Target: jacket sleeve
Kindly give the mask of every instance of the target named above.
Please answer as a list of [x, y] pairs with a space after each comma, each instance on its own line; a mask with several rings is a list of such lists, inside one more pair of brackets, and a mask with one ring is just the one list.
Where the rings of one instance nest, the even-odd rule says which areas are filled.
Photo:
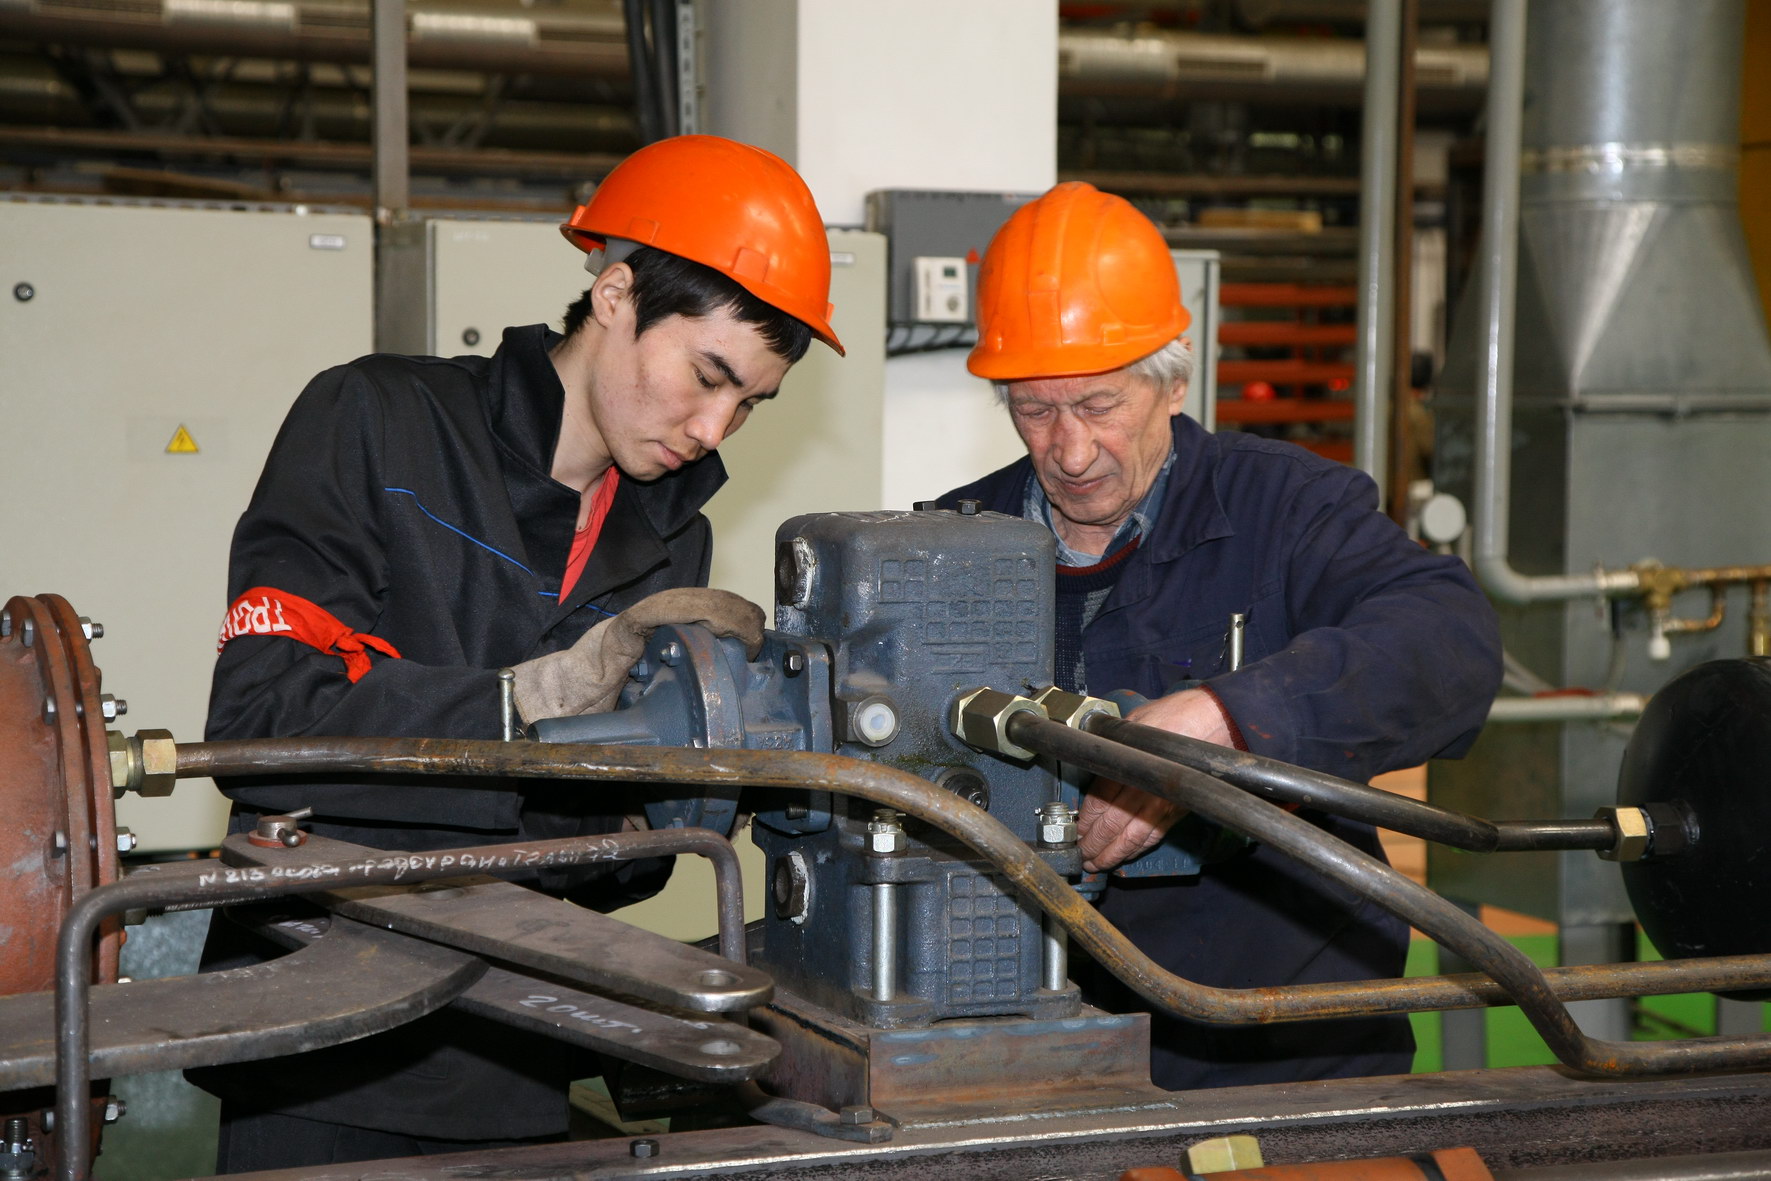
[[[393, 638], [381, 625], [388, 567], [378, 516], [387, 413], [374, 378], [355, 365], [323, 372], [302, 392], [280, 431], [254, 493], [234, 533], [227, 586], [230, 602], [248, 588], [266, 586], [307, 598], [356, 631]], [[353, 684], [340, 658], [288, 638], [245, 635], [229, 640], [217, 657], [205, 737], [216, 739], [329, 735], [490, 738], [499, 736], [495, 669], [426, 664], [403, 651], [401, 660], [375, 655], [371, 669]], [[492, 806], [490, 792], [460, 793], [450, 803], [421, 801], [451, 794], [408, 788], [383, 797], [346, 784], [302, 786], [302, 800], [333, 816], [385, 819], [397, 808], [404, 819], [468, 822], [477, 827], [505, 827], [514, 817], [509, 803]], [[281, 794], [263, 798], [266, 790], [229, 787], [229, 793], [261, 806], [282, 807]]]
[[1208, 681], [1253, 751], [1355, 780], [1466, 750], [1480, 729], [1501, 679], [1500, 641], [1495, 613], [1462, 561], [1422, 549], [1376, 508], [1375, 484], [1359, 473], [1336, 468], [1300, 482], [1276, 523], [1282, 531], [1277, 555], [1291, 640], [1279, 651]]

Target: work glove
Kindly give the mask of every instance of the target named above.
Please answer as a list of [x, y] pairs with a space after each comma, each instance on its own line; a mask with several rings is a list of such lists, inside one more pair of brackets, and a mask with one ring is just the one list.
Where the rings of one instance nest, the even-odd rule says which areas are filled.
[[720, 636], [742, 639], [752, 660], [761, 649], [766, 618], [762, 608], [731, 592], [707, 588], [678, 588], [658, 592], [591, 628], [572, 647], [515, 665], [514, 701], [518, 712], [526, 724], [545, 718], [604, 712], [612, 709], [633, 665], [642, 657], [647, 640], [662, 625], [701, 624]]

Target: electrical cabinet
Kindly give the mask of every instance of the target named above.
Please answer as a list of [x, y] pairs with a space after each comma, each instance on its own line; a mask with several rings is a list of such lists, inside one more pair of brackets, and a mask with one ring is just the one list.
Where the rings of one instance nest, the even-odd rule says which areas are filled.
[[[308, 379], [325, 367], [370, 352], [373, 228], [367, 216], [305, 209], [26, 199], [0, 204], [0, 396], [6, 457], [0, 465], [0, 500], [6, 507], [2, 596], [54, 592], [107, 628], [93, 650], [108, 692], [136, 703], [118, 728], [166, 728], [181, 740], [201, 739], [218, 631], [224, 611], [228, 544], [286, 410]], [[223, 835], [227, 805], [207, 781], [182, 781], [169, 799], [119, 799], [117, 820], [137, 833], [142, 851], [208, 848]]]

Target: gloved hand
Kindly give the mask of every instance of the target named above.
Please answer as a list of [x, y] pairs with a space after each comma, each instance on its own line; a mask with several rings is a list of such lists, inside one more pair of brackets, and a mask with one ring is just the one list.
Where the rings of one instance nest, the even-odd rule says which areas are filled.
[[605, 712], [613, 707], [633, 665], [643, 656], [645, 644], [657, 627], [668, 624], [701, 624], [720, 636], [742, 639], [751, 659], [760, 651], [766, 618], [762, 609], [739, 595], [711, 588], [676, 588], [656, 593], [593, 627], [571, 647], [515, 665], [514, 700], [524, 723], [552, 717]]

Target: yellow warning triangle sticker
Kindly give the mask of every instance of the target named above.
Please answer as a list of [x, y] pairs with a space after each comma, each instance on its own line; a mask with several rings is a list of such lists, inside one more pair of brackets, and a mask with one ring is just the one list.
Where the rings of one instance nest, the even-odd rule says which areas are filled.
[[186, 427], [181, 423], [165, 449], [166, 453], [173, 454], [199, 454], [199, 447]]

